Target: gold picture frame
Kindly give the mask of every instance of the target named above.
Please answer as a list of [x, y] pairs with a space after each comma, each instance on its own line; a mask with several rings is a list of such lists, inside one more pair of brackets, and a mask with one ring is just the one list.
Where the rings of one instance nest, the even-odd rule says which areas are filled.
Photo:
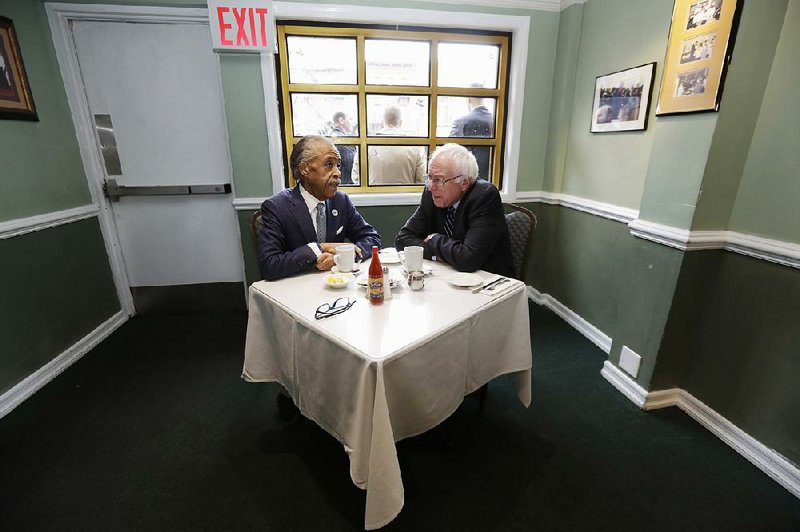
[[32, 97], [20, 50], [12, 20], [0, 16], [0, 119], [12, 119], [37, 121], [38, 117]]
[[675, 0], [662, 79], [656, 112], [657, 116], [675, 114], [718, 111], [725, 76], [732, 50], [741, 9], [741, 0]]

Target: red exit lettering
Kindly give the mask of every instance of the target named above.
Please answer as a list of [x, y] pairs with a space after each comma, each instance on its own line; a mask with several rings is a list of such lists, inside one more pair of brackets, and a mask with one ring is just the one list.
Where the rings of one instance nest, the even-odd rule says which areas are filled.
[[[266, 26], [266, 16], [269, 9], [246, 7], [248, 8], [224, 7], [217, 7], [217, 14], [220, 36], [220, 43], [225, 46], [234, 46], [234, 41], [227, 34], [228, 30], [232, 29], [232, 24], [225, 22], [227, 13], [232, 13], [236, 28], [235, 45], [245, 47], [258, 47], [260, 42], [260, 47], [266, 47], [267, 43]], [[256, 17], [258, 18], [259, 23], [256, 27]]]

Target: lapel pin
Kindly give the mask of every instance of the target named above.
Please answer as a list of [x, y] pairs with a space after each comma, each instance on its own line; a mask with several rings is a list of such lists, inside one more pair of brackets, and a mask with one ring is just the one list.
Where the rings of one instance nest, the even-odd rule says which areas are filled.
[[331, 212], [333, 216], [338, 216], [338, 210], [333, 208]]

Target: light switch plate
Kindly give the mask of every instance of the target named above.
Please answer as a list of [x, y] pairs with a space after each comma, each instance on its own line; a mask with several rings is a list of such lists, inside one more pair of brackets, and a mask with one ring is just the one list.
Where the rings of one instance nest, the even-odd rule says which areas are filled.
[[636, 353], [626, 346], [623, 346], [621, 352], [619, 363], [619, 366], [628, 373], [635, 378], [637, 377], [641, 360], [641, 356]]

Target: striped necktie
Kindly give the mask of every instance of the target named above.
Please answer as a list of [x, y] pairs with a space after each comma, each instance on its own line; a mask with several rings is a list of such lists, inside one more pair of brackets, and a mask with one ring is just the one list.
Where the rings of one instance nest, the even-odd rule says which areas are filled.
[[325, 203], [321, 202], [317, 204], [316, 212], [316, 228], [317, 242], [321, 243], [325, 242], [326, 238], [326, 214]]
[[445, 217], [444, 226], [444, 231], [447, 236], [452, 238], [454, 229], [454, 224], [456, 208], [454, 207], [450, 207], [447, 212]]

